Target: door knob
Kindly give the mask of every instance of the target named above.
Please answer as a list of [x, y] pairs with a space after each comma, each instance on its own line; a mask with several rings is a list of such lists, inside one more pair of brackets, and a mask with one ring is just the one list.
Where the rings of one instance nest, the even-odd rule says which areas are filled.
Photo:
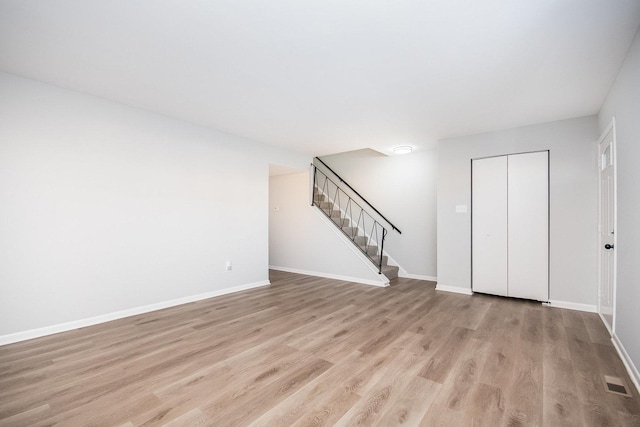
[[605, 249], [609, 250], [614, 248], [614, 245], [609, 244], [605, 244], [604, 247]]

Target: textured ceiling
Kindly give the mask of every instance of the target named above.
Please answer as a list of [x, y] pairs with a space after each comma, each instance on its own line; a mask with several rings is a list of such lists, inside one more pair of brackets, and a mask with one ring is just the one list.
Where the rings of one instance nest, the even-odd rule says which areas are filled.
[[433, 147], [437, 139], [598, 113], [640, 22], [640, 0], [500, 0], [470, 1], [450, 0], [395, 1], [207, 0], [161, 1], [153, 0], [0, 0], [0, 70], [102, 97], [274, 145], [320, 155], [369, 147], [386, 153], [394, 145], [412, 145], [419, 149]]

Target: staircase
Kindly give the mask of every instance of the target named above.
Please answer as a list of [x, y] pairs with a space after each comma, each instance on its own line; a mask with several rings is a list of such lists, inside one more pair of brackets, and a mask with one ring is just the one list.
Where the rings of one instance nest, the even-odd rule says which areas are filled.
[[388, 265], [388, 256], [383, 255], [384, 238], [387, 232], [378, 222], [374, 220], [358, 205], [348, 196], [339, 197], [344, 194], [336, 185], [335, 191], [329, 191], [334, 195], [331, 199], [327, 193], [329, 189], [328, 183], [332, 182], [323, 173], [318, 171], [324, 177], [319, 180], [314, 179], [313, 204], [319, 208], [360, 250], [373, 264], [377, 268], [379, 273], [384, 275], [390, 281], [398, 277], [399, 267]]

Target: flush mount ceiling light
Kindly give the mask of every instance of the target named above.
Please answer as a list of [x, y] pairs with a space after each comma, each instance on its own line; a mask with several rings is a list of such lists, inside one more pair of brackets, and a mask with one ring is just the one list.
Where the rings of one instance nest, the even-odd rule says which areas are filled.
[[394, 154], [407, 154], [412, 152], [413, 148], [412, 146], [396, 146], [398, 147], [394, 147], [392, 151], [393, 151]]

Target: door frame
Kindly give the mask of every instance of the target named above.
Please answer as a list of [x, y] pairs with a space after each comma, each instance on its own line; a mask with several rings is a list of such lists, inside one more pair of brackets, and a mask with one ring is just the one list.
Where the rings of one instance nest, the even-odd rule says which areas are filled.
[[[597, 306], [597, 312], [612, 337], [615, 332], [617, 305], [617, 249], [618, 247], [617, 238], [617, 153], [615, 117], [614, 116], [610, 122], [603, 131], [598, 140], [597, 146], [598, 154], [597, 158], [598, 202], [598, 227], [597, 231], [598, 251], [598, 283]], [[608, 324], [603, 315], [601, 310], [602, 276], [602, 245], [603, 245], [601, 233], [602, 221], [602, 203], [601, 178], [602, 164], [601, 145], [610, 131], [612, 135], [611, 148], [611, 155], [614, 179], [613, 192], [613, 206], [614, 213], [613, 217], [614, 227], [613, 274], [613, 281], [612, 285], [613, 289], [613, 304], [612, 325]]]

